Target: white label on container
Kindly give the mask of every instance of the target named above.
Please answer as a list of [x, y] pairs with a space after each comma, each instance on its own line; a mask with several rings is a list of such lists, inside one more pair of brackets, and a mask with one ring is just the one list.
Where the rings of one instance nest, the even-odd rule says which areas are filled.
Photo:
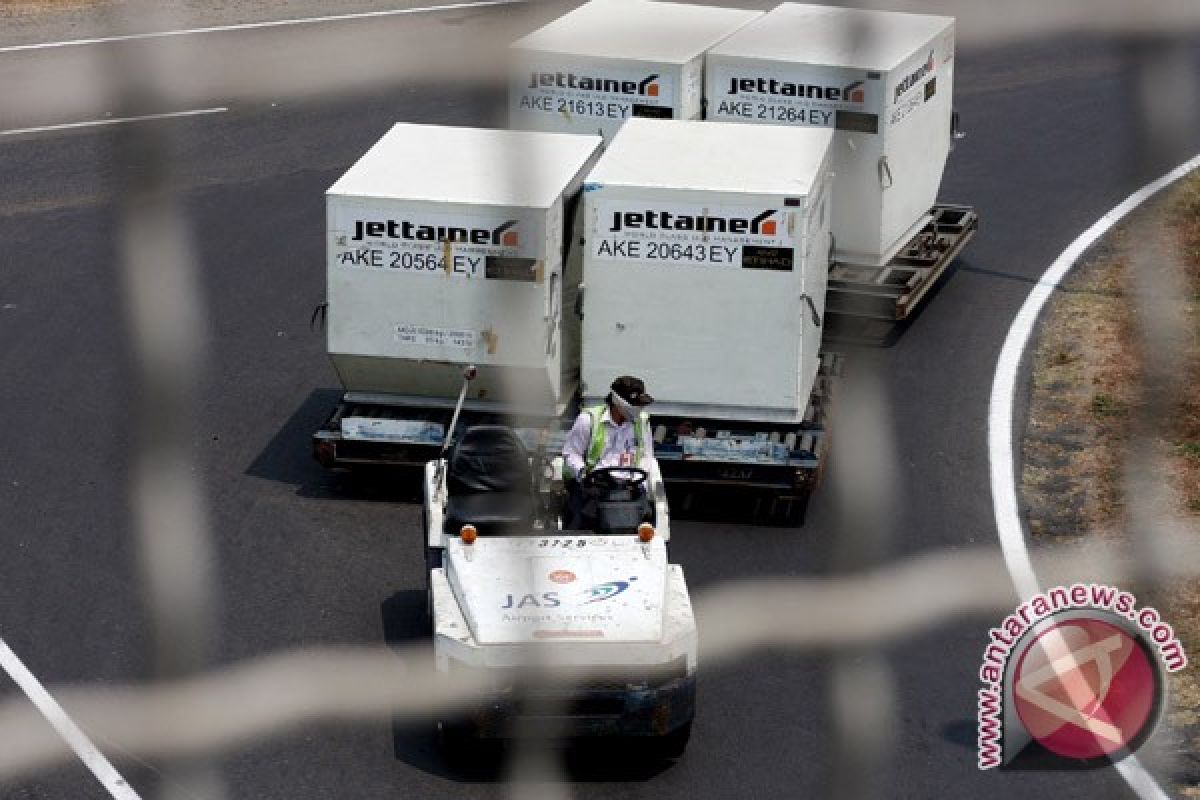
[[346, 417], [341, 420], [341, 430], [344, 439], [430, 444], [436, 444], [441, 442], [444, 436], [444, 427], [437, 423], [414, 420], [401, 420], [380, 418]]
[[892, 90], [890, 101], [891, 105], [899, 105], [909, 93], [922, 84], [926, 78], [934, 74], [936, 69], [936, 61], [934, 49], [930, 49], [926, 57], [920, 64], [912, 65], [901, 75], [899, 81]]
[[788, 447], [784, 444], [755, 438], [750, 440], [729, 437], [707, 438], [688, 437], [678, 437], [685, 458], [697, 460], [711, 460], [753, 463], [768, 463], [787, 464], [789, 456]]
[[911, 116], [927, 102], [936, 96], [937, 89], [936, 58], [934, 49], [930, 49], [925, 58], [918, 63], [911, 63], [903, 68], [896, 85], [890, 89], [891, 94], [890, 99], [891, 107], [888, 112], [889, 125], [895, 126]]
[[440, 274], [471, 278], [534, 279], [543, 243], [536, 217], [525, 212], [500, 210], [487, 214], [450, 214], [424, 210], [396, 213], [355, 204], [337, 204], [333, 206], [331, 264], [344, 268], [431, 275]]
[[592, 257], [597, 260], [671, 263], [785, 271], [793, 271], [798, 240], [793, 229], [795, 222], [792, 212], [777, 208], [758, 207], [708, 206], [657, 202], [641, 203], [631, 200], [608, 200], [600, 198], [593, 207], [593, 233], [589, 245]]
[[572, 67], [561, 65], [533, 64], [515, 72], [511, 77], [510, 98], [513, 111], [566, 117], [584, 117], [602, 119], [624, 119], [635, 116], [661, 118], [672, 118], [675, 94], [671, 76], [652, 68], [630, 69], [607, 66], [585, 67]]
[[707, 115], [709, 119], [819, 127], [834, 127], [868, 133], [878, 133], [877, 109], [881, 106], [881, 83], [878, 74], [849, 69], [800, 65], [770, 69], [760, 65], [744, 66], [719, 63], [713, 67], [712, 92], [707, 99]]
[[408, 324], [398, 324], [395, 329], [395, 339], [403, 344], [437, 347], [450, 347], [471, 350], [476, 347], [478, 340], [478, 334], [474, 330], [445, 328], [429, 326]]

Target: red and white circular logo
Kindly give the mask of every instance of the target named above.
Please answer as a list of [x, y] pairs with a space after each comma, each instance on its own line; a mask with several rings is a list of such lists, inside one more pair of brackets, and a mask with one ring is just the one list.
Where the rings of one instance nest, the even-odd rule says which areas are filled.
[[563, 569], [559, 569], [549, 573], [549, 579], [553, 582], [559, 584], [565, 584], [573, 582], [576, 580], [576, 575], [571, 571]]
[[1155, 662], [1137, 637], [1113, 624], [1095, 618], [1078, 618], [1056, 623], [1037, 633], [1022, 653], [1014, 671], [1012, 701], [1020, 720], [1030, 736], [1051, 752], [1067, 758], [1091, 759], [1135, 749], [1155, 724], [1160, 688]]

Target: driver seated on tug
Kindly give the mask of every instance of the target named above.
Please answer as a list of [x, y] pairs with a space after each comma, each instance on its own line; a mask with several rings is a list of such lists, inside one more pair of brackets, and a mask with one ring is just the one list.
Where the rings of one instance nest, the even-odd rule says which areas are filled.
[[653, 459], [653, 440], [648, 415], [641, 409], [653, 402], [653, 397], [646, 393], [644, 381], [634, 376], [622, 376], [613, 381], [604, 403], [584, 410], [579, 414], [567, 436], [563, 446], [564, 476], [567, 492], [567, 502], [564, 517], [565, 528], [573, 531], [594, 528], [595, 520], [587, 513], [588, 499], [582, 483], [588, 473], [598, 468], [635, 467], [650, 473]]

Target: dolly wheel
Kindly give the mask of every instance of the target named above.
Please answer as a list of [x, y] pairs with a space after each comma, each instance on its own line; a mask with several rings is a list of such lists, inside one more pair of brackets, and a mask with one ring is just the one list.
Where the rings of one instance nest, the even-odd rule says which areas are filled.
[[664, 759], [674, 760], [682, 757], [687, 747], [690, 738], [692, 723], [690, 719], [687, 723], [665, 735], [655, 739], [653, 747], [655, 754]]
[[446, 761], [453, 766], [462, 766], [472, 764], [483, 749], [482, 741], [475, 735], [474, 727], [468, 722], [460, 720], [445, 720], [437, 722], [437, 742]]

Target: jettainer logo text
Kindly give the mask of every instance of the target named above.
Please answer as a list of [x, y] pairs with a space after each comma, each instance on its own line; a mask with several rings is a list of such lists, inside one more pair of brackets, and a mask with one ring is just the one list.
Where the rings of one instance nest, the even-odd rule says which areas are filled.
[[[510, 96], [513, 112], [554, 116], [556, 124], [569, 124], [580, 119], [614, 121], [632, 117], [673, 118], [673, 84], [671, 75], [639, 69], [623, 69], [618, 66], [602, 68], [602, 72], [583, 73], [555, 65], [540, 64], [526, 67], [513, 74]], [[589, 132], [595, 130], [589, 120], [585, 125]]]
[[925, 63], [908, 75], [896, 86], [893, 99], [893, 102], [898, 102], [902, 96], [915, 86], [928, 75], [934, 71], [936, 64], [933, 50], [931, 50]]
[[718, 208], [687, 204], [633, 206], [627, 201], [596, 200], [591, 216], [594, 236], [590, 237], [590, 257], [598, 261], [707, 267], [728, 267], [757, 270], [790, 271], [794, 270], [798, 243], [793, 232], [791, 215], [786, 210], [737, 207]]
[[814, 99], [846, 103], [863, 104], [865, 100], [865, 82], [860, 80], [841, 87], [815, 84], [796, 83], [770, 78], [749, 78], [731, 77], [728, 91], [728, 95], [752, 94]]
[[442, 271], [454, 275], [506, 280], [533, 281], [538, 280], [540, 243], [535, 235], [527, 237], [523, 234], [538, 227], [514, 211], [476, 215], [457, 213], [414, 212], [415, 220], [403, 212], [394, 216], [382, 210], [335, 208], [331, 225], [332, 245], [330, 262], [347, 268], [430, 274]]
[[652, 74], [640, 80], [624, 80], [600, 77], [580, 76], [572, 72], [543, 72], [533, 71], [527, 88], [533, 89], [544, 88], [568, 89], [615, 94], [634, 95], [658, 98], [660, 91], [657, 74]]
[[626, 211], [613, 211], [610, 232], [620, 232], [627, 229], [635, 229], [714, 232], [771, 236], [776, 235], [777, 223], [771, 218], [778, 212], [773, 209], [768, 209], [751, 218], [680, 214], [664, 210]]
[[771, 67], [754, 66], [752, 74], [747, 74], [749, 67], [733, 64], [727, 66], [718, 64], [712, 68], [710, 80], [709, 116], [714, 119], [746, 121], [760, 123], [839, 128], [869, 133], [878, 133], [878, 118], [867, 110], [879, 106], [881, 73], [842, 68], [788, 65]]
[[462, 227], [422, 224], [404, 220], [370, 221], [356, 220], [353, 241], [387, 238], [423, 242], [463, 243], [515, 247], [519, 245], [519, 234], [515, 228], [518, 220], [507, 220], [495, 228]]

